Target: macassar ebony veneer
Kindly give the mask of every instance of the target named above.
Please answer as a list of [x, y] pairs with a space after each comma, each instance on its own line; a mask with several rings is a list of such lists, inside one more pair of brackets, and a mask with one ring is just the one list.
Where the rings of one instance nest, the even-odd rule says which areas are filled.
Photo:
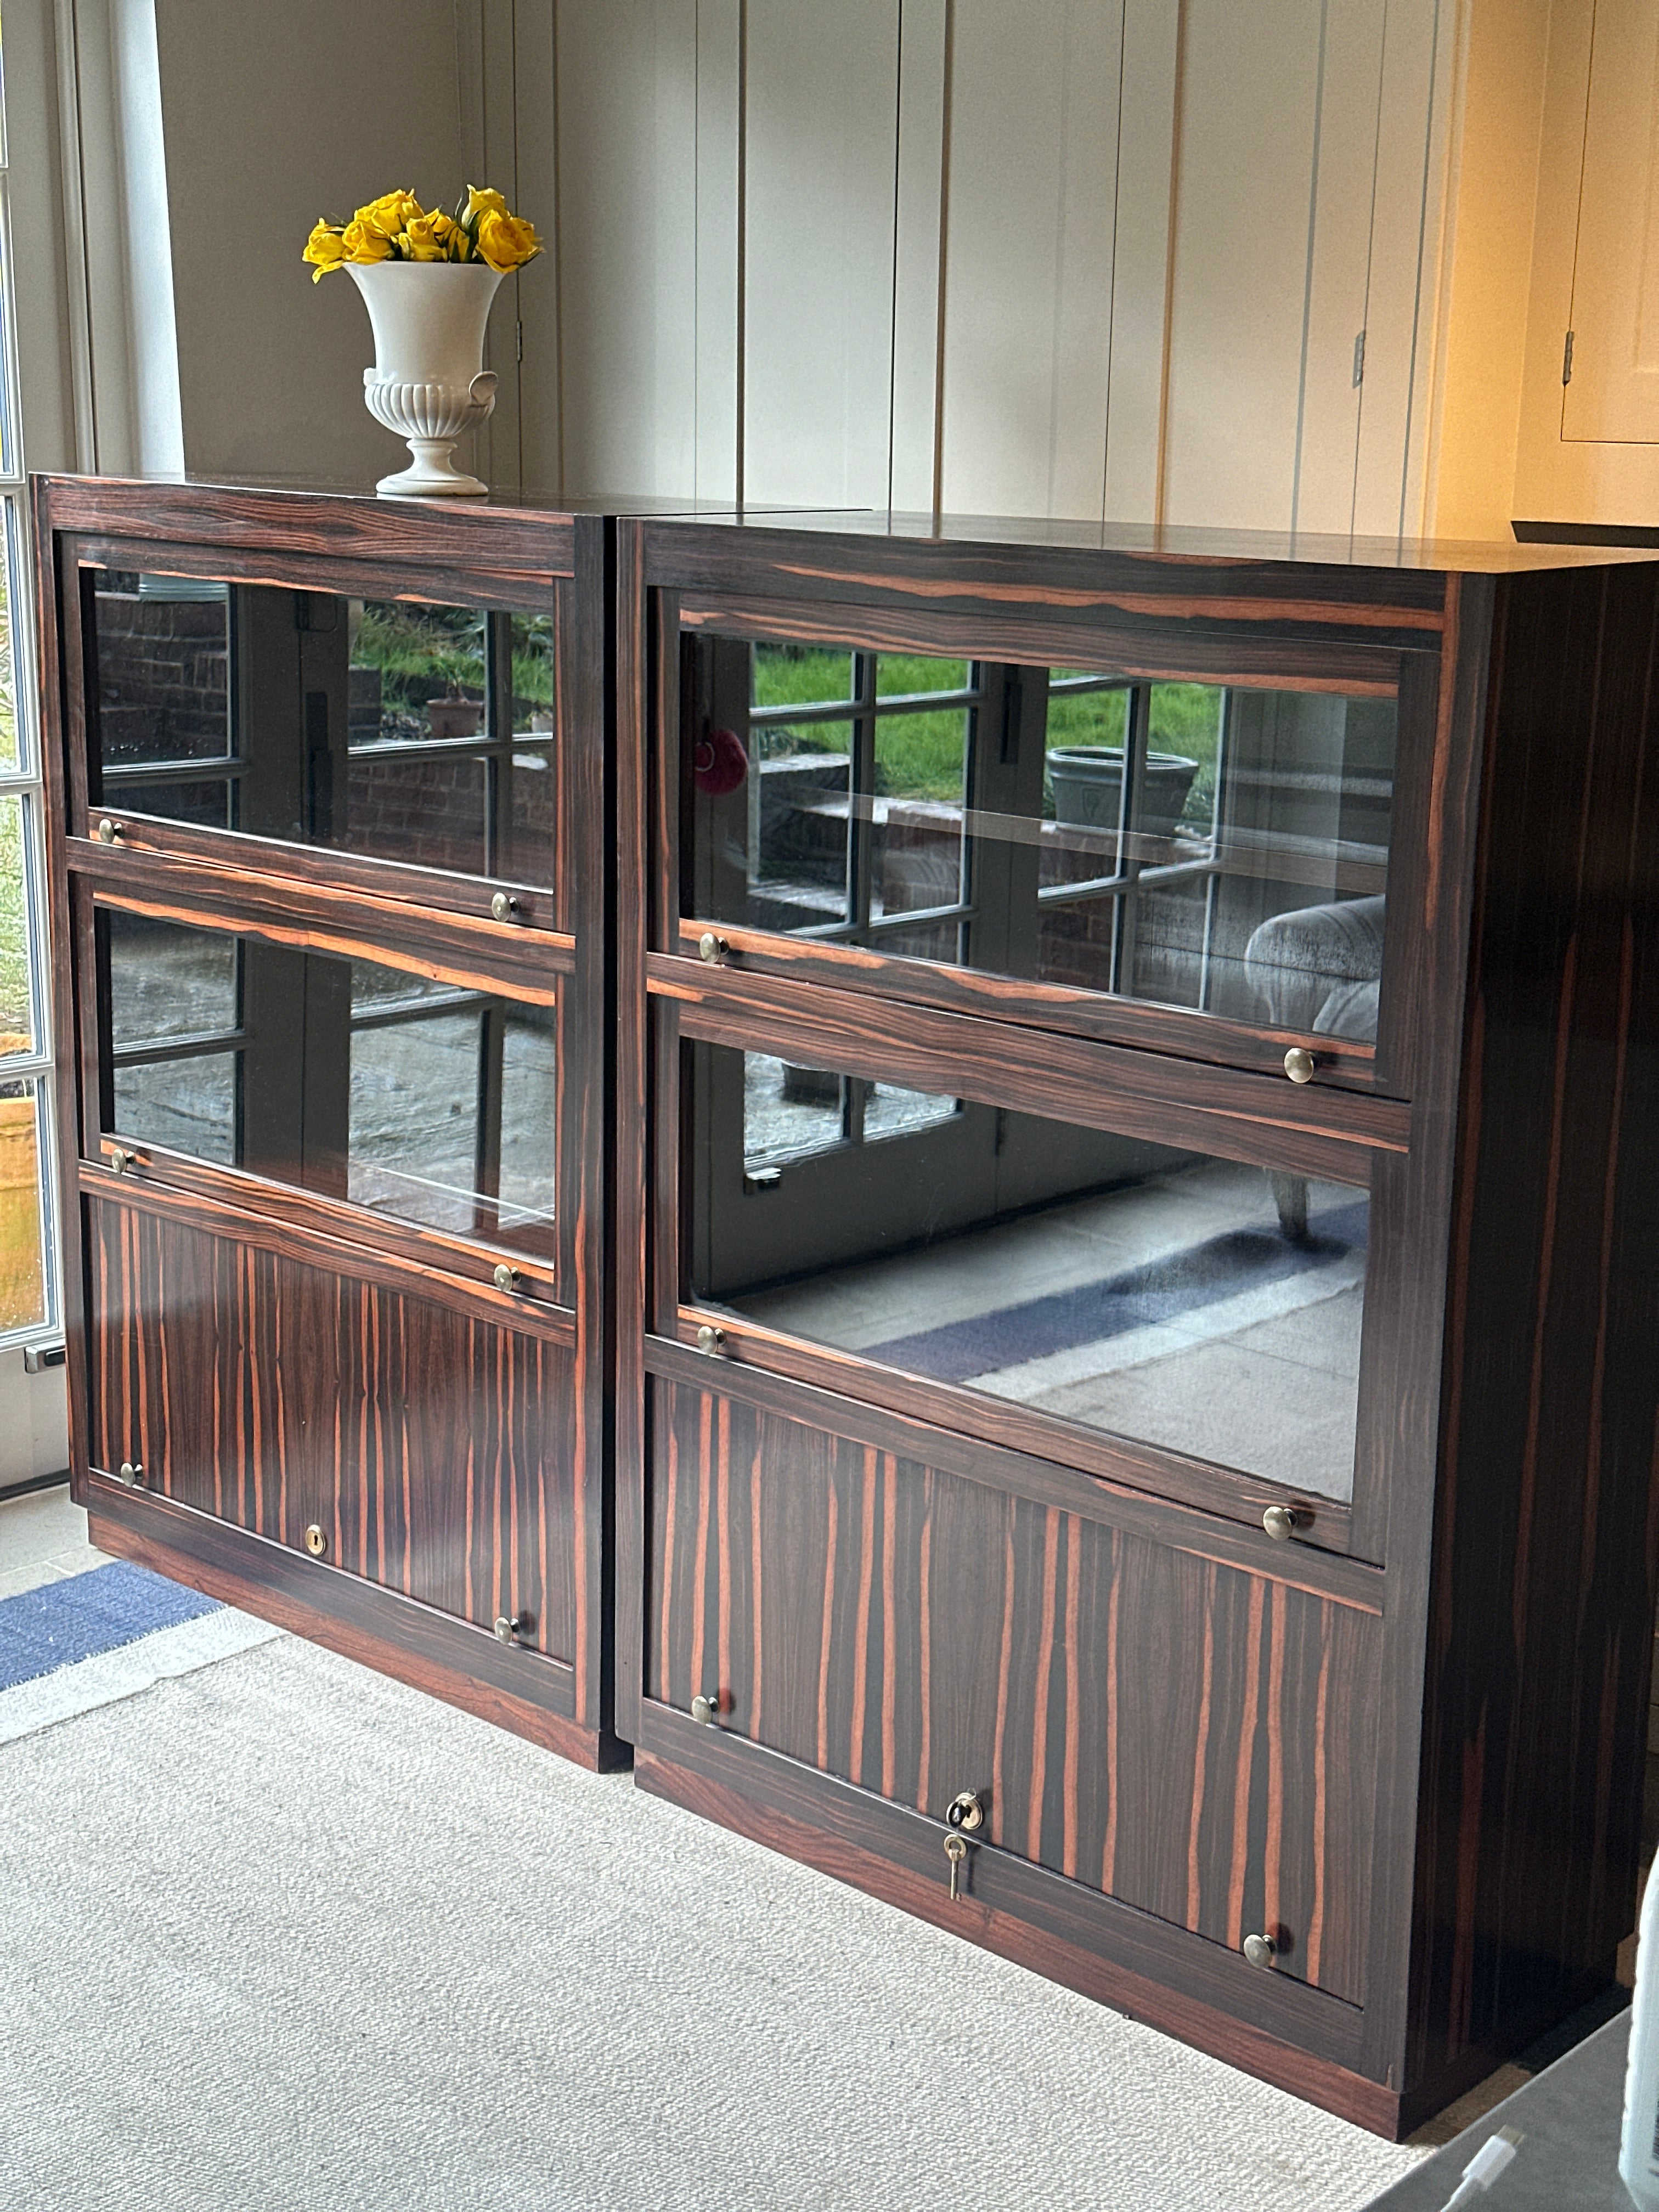
[[611, 1713], [605, 1261], [608, 1079], [605, 684], [608, 527], [602, 518], [200, 485], [42, 478], [36, 495], [54, 901], [73, 1487], [99, 1546], [149, 1563], [594, 1765], [625, 1759]]
[[617, 547], [619, 855], [619, 996], [620, 1158], [648, 1164], [617, 1180], [618, 1717], [642, 1784], [1360, 2121], [1403, 2133], [1607, 1980], [1634, 1908], [1655, 1586], [1659, 1095], [1659, 567], [1534, 549], [1332, 549], [1329, 559], [1018, 526], [863, 529], [843, 518], [725, 525], [623, 520]]

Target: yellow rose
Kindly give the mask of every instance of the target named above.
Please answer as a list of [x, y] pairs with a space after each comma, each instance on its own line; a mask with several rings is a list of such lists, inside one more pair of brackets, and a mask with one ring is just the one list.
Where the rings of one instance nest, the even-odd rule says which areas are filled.
[[397, 243], [410, 259], [421, 262], [446, 259], [445, 233], [449, 226], [449, 219], [441, 214], [412, 216]]
[[393, 252], [392, 242], [385, 234], [359, 216], [344, 228], [342, 236], [342, 257], [344, 260], [359, 264], [374, 264], [391, 258]]
[[417, 198], [407, 190], [398, 190], [388, 193], [356, 211], [356, 219], [378, 230], [387, 238], [395, 238], [404, 230], [410, 220], [422, 216], [424, 212]]
[[322, 275], [340, 265], [346, 256], [341, 228], [319, 219], [310, 235], [302, 254], [304, 262], [313, 264], [313, 283], [319, 281]]
[[542, 250], [542, 243], [531, 222], [499, 211], [487, 210], [480, 216], [476, 240], [480, 255], [497, 272], [507, 273], [523, 265]]
[[490, 188], [481, 189], [469, 185], [466, 208], [461, 220], [469, 227], [475, 226], [482, 215], [488, 212], [508, 216], [509, 211], [501, 193]]

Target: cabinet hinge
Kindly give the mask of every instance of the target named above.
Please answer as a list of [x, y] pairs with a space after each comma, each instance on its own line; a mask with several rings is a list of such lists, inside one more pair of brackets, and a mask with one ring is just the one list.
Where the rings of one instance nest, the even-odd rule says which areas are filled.
[[1353, 388], [1358, 388], [1363, 384], [1367, 331], [1363, 328], [1357, 335], [1354, 342], [1352, 380]]
[[1561, 380], [1565, 387], [1571, 382], [1575, 337], [1575, 332], [1569, 329], [1565, 335], [1564, 349]]

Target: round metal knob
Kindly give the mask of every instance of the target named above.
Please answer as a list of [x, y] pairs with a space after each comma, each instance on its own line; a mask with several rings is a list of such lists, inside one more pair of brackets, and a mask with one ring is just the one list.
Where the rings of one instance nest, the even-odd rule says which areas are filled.
[[698, 946], [699, 955], [702, 961], [709, 964], [720, 964], [725, 961], [730, 948], [726, 939], [711, 932], [706, 932], [700, 938]]
[[495, 1287], [504, 1292], [513, 1292], [520, 1287], [521, 1280], [519, 1272], [505, 1262], [496, 1264], [492, 1272], [492, 1279]]
[[1297, 1526], [1297, 1515], [1292, 1510], [1279, 1504], [1266, 1508], [1261, 1517], [1264, 1529], [1274, 1540], [1283, 1541], [1291, 1540], [1295, 1535]]
[[117, 1478], [124, 1486], [131, 1488], [137, 1486], [143, 1480], [144, 1470], [142, 1462], [124, 1461], [118, 1470]]
[[491, 914], [499, 921], [506, 921], [518, 917], [521, 912], [520, 902], [516, 897], [499, 890], [491, 898]]
[[1252, 1933], [1245, 1937], [1242, 1947], [1244, 1957], [1253, 1966], [1271, 1968], [1276, 1961], [1277, 1947], [1272, 1937], [1263, 1933]]
[[984, 1808], [975, 1792], [964, 1791], [958, 1794], [951, 1802], [946, 1811], [945, 1819], [951, 1827], [971, 1833], [981, 1827], [985, 1819]]
[[1316, 1068], [1315, 1055], [1304, 1048], [1293, 1047], [1285, 1053], [1284, 1060], [1285, 1073], [1291, 1081], [1304, 1085], [1312, 1080]]
[[126, 1148], [112, 1146], [107, 1155], [107, 1163], [112, 1171], [118, 1175], [125, 1175], [137, 1164], [137, 1156]]
[[106, 817], [98, 823], [95, 832], [98, 842], [106, 845], [113, 844], [124, 833], [125, 824]]
[[307, 1527], [305, 1533], [305, 1543], [307, 1550], [312, 1556], [320, 1558], [325, 1555], [328, 1547], [327, 1534], [320, 1525], [313, 1523]]
[[726, 1340], [724, 1329], [705, 1323], [697, 1328], [696, 1341], [699, 1351], [709, 1355], [718, 1355], [724, 1351]]
[[714, 1725], [718, 1724], [720, 1707], [719, 1697], [717, 1693], [712, 1697], [700, 1694], [693, 1697], [690, 1706], [691, 1718], [699, 1724]]
[[494, 1635], [503, 1645], [512, 1645], [525, 1626], [524, 1616], [516, 1613], [510, 1616], [504, 1615], [496, 1617], [493, 1625]]

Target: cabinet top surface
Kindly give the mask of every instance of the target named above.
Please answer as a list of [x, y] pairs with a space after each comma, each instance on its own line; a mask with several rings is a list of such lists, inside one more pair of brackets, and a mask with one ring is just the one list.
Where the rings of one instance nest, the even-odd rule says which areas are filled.
[[[1498, 574], [1623, 564], [1659, 559], [1659, 531], [1653, 544], [1556, 544], [1538, 537], [1474, 541], [1211, 528], [1145, 523], [896, 513], [888, 510], [758, 506], [629, 495], [575, 496], [555, 492], [495, 493], [466, 500], [381, 499], [362, 485], [303, 477], [155, 474], [133, 477], [92, 477], [56, 471], [43, 478], [62, 492], [107, 500], [126, 519], [142, 519], [142, 495], [186, 491], [235, 503], [264, 495], [284, 502], [335, 501], [405, 517], [411, 509], [512, 518], [521, 525], [594, 515], [727, 530], [884, 540], [896, 545], [937, 544], [1077, 553], [1094, 552], [1175, 561], [1266, 563], [1380, 570]], [[152, 520], [174, 536], [180, 522], [179, 501], [167, 497]], [[1522, 524], [1528, 533], [1554, 526]]]

